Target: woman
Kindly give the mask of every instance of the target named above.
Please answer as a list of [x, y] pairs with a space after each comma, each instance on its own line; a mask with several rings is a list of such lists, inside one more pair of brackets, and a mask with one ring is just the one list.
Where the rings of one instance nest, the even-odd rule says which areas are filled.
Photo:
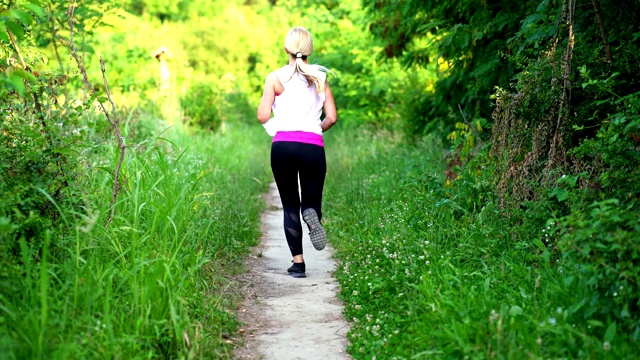
[[[269, 74], [266, 79], [262, 97], [256, 117], [273, 137], [271, 151], [271, 167], [279, 191], [284, 212], [284, 226], [285, 234], [293, 259], [293, 264], [287, 271], [295, 277], [306, 277], [302, 243], [302, 228], [300, 218], [300, 212], [309, 229], [311, 242], [318, 251], [326, 247], [327, 239], [326, 233], [320, 221], [322, 217], [321, 205], [323, 188], [326, 171], [326, 162], [322, 134], [334, 125], [338, 119], [332, 92], [326, 77], [327, 68], [321, 66], [308, 64], [307, 59], [313, 49], [312, 37], [308, 30], [297, 26], [290, 30], [286, 37], [284, 49], [289, 58], [289, 64]], [[300, 194], [298, 190], [298, 178], [300, 186]], [[323, 109], [325, 117], [321, 119]], [[274, 117], [270, 118], [273, 110]]]

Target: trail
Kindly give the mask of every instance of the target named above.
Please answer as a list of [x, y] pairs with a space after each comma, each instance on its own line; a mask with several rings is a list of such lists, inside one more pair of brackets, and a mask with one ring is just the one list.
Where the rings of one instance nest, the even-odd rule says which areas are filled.
[[331, 257], [332, 252], [329, 245], [323, 251], [316, 251], [309, 240], [306, 225], [302, 224], [305, 236], [303, 241], [307, 278], [294, 278], [287, 274], [286, 269], [290, 266], [291, 256], [284, 235], [282, 224], [283, 215], [276, 186], [272, 183], [269, 191], [265, 196], [267, 209], [262, 218], [262, 228], [263, 234], [260, 247], [255, 248], [248, 262], [250, 269], [243, 279], [245, 302], [239, 313], [245, 340], [244, 346], [237, 349], [234, 358], [239, 359], [291, 360], [310, 359], [351, 359], [346, 352], [347, 341], [346, 336], [349, 326], [342, 316], [343, 306], [337, 298], [338, 285], [332, 274], [336, 264]]

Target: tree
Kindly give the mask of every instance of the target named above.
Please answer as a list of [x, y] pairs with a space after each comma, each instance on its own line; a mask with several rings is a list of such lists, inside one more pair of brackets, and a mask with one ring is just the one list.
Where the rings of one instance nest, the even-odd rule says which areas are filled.
[[508, 86], [517, 69], [508, 55], [513, 52], [509, 40], [520, 27], [520, 21], [534, 4], [534, 1], [486, 1], [476, 0], [454, 1], [433, 1], [411, 0], [405, 1], [365, 0], [364, 5], [372, 18], [369, 28], [374, 35], [385, 42], [383, 56], [390, 58], [399, 57], [407, 66], [414, 65], [423, 66], [431, 62], [437, 62], [440, 79], [437, 83], [434, 96], [424, 99], [432, 110], [423, 117], [423, 124], [444, 119], [452, 113], [458, 114], [458, 105], [473, 116], [488, 119], [492, 111], [489, 96], [496, 86]]

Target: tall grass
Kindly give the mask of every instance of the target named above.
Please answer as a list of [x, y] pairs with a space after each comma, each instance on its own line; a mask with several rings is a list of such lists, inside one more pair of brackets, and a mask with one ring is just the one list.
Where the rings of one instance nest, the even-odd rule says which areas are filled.
[[331, 242], [336, 247], [339, 266], [336, 273], [341, 285], [341, 297], [346, 303], [345, 315], [354, 323], [349, 334], [351, 354], [357, 359], [492, 358], [630, 358], [640, 350], [632, 335], [617, 332], [615, 322], [603, 323], [581, 310], [593, 295], [588, 283], [573, 269], [564, 269], [562, 258], [545, 258], [538, 247], [541, 241], [551, 245], [555, 240], [546, 228], [527, 233], [521, 224], [509, 221], [491, 200], [490, 190], [482, 193], [489, 198], [481, 202], [469, 196], [480, 192], [465, 190], [465, 179], [456, 180], [453, 186], [446, 185], [440, 144], [432, 139], [425, 139], [415, 145], [406, 145], [390, 134], [344, 133], [336, 131], [327, 138], [328, 175], [326, 193], [326, 223]]
[[248, 247], [257, 242], [262, 204], [259, 195], [264, 192], [269, 178], [268, 161], [263, 150], [269, 142], [259, 127], [248, 127], [237, 124], [228, 128], [224, 134], [194, 133], [178, 126], [144, 139], [128, 139], [130, 147], [122, 169], [122, 187], [116, 206], [116, 217], [108, 224], [112, 176], [115, 159], [112, 144], [85, 146], [76, 194], [84, 205], [71, 208], [56, 203], [67, 232], [51, 229], [42, 245], [24, 238], [20, 239], [18, 270], [22, 277], [5, 281], [0, 288], [0, 357], [8, 359], [37, 358], [57, 359], [102, 358], [123, 359], [146, 358], [229, 358], [232, 347], [225, 339], [238, 325], [233, 313], [234, 300], [229, 277], [238, 267]]

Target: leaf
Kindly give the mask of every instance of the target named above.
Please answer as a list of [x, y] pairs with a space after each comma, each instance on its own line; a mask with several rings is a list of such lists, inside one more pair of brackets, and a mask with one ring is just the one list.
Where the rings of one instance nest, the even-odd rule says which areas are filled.
[[14, 71], [13, 75], [14, 74], [18, 76], [31, 82], [35, 82], [37, 80], [35, 76], [31, 73], [27, 71], [21, 69], [17, 69], [19, 70]]
[[571, 275], [564, 279], [564, 283], [567, 287], [571, 285], [575, 278], [575, 277]]
[[538, 246], [540, 250], [544, 251], [546, 248], [545, 244], [539, 239], [535, 239], [533, 240], [534, 244]]
[[567, 189], [558, 189], [557, 196], [556, 194], [558, 201], [560, 201], [561, 202], [565, 200], [569, 197], [569, 193]]
[[577, 313], [585, 304], [587, 302], [587, 298], [583, 298], [581, 301], [571, 307], [570, 308], [570, 312], [573, 314]]
[[548, 251], [544, 251], [542, 255], [541, 255], [544, 260], [546, 264], [549, 264], [551, 260], [550, 259], [550, 252]]
[[631, 315], [628, 308], [628, 304], [625, 304], [622, 310], [621, 309], [620, 317], [622, 318], [626, 318], [630, 316]]
[[45, 14], [43, 8], [33, 3], [27, 3], [23, 5], [23, 6], [34, 13], [39, 17], [43, 17]]
[[486, 292], [488, 291], [490, 287], [491, 279], [490, 277], [489, 277], [485, 279], [484, 284], [484, 291]]
[[9, 43], [10, 41], [10, 39], [7, 33], [6, 28], [3, 23], [0, 23], [0, 42], [4, 42]]
[[591, 320], [593, 319], [587, 320], [587, 323], [592, 326], [595, 327], [603, 327], [604, 325], [603, 323], [597, 320], [593, 320]]
[[617, 327], [616, 322], [614, 322], [610, 324], [606, 331], [604, 336], [604, 340], [610, 342], [612, 341], [616, 334]]
[[6, 20], [5, 24], [8, 29], [17, 39], [21, 39], [24, 35], [25, 34], [24, 30], [21, 25], [20, 25], [14, 21], [10, 20]]
[[509, 315], [512, 316], [517, 316], [522, 314], [523, 313], [523, 309], [520, 307], [516, 305], [512, 305], [509, 311]]
[[33, 19], [31, 15], [27, 12], [20, 10], [12, 10], [11, 13], [13, 17], [19, 20], [26, 26], [30, 25], [33, 21]]
[[23, 78], [16, 74], [12, 74], [9, 78], [10, 81], [13, 86], [13, 87], [18, 93], [23, 94], [25, 93], [25, 89], [24, 80]]

